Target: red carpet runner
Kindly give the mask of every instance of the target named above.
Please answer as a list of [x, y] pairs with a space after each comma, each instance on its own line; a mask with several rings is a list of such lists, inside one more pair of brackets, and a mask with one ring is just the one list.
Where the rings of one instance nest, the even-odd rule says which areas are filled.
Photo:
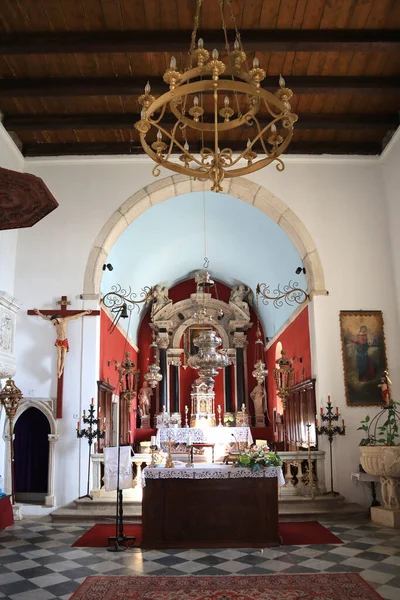
[[350, 573], [330, 574], [297, 574], [289, 575], [207, 576], [153, 577], [149, 576], [129, 577], [120, 576], [116, 577], [98, 576], [88, 577], [72, 596], [73, 600], [135, 600], [143, 598], [147, 600], [216, 600], [220, 599], [229, 600], [312, 600], [377, 600], [381, 598], [358, 574]]
[[[289, 522], [279, 524], [279, 533], [282, 538], [282, 545], [334, 544], [344, 543], [341, 540], [318, 522]], [[108, 536], [115, 536], [115, 525], [111, 524], [96, 524], [72, 545], [76, 547], [104, 547], [108, 546]], [[136, 536], [136, 541], [135, 546], [140, 546], [142, 537], [142, 526], [139, 524], [135, 525], [125, 525], [124, 530], [126, 536]]]

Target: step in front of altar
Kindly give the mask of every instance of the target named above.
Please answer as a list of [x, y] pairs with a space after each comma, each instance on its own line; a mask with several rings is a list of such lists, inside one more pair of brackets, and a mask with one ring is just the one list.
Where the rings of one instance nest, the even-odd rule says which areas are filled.
[[[369, 508], [355, 504], [346, 502], [342, 496], [331, 496], [327, 494], [318, 496], [313, 499], [297, 496], [279, 500], [279, 520], [283, 522], [294, 521], [327, 521], [353, 519], [368, 516]], [[76, 500], [67, 506], [57, 509], [51, 513], [51, 517], [54, 522], [80, 522], [90, 524], [105, 522], [109, 523], [115, 521], [116, 505], [115, 492], [102, 492], [102, 497], [92, 500], [85, 498]], [[132, 491], [127, 489], [124, 493], [124, 517], [126, 522], [133, 523], [141, 523], [142, 506], [141, 500], [131, 497]]]

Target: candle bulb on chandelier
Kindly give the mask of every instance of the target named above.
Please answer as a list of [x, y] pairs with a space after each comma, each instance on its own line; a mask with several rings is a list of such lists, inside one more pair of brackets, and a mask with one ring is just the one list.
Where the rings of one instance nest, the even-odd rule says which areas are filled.
[[215, 48], [212, 52], [212, 59], [214, 60], [218, 60], [219, 54], [218, 50], [216, 49]]
[[227, 96], [225, 96], [224, 101], [224, 105], [225, 107], [229, 107], [229, 97]]
[[198, 98], [196, 95], [193, 100], [193, 104], [194, 106], [198, 106], [199, 102]]
[[171, 70], [175, 70], [176, 68], [176, 58], [173, 56], [172, 55], [170, 62], [170, 68]]
[[198, 41], [198, 48], [201, 49], [204, 47], [204, 43], [202, 38], [199, 38]]
[[149, 81], [148, 81], [144, 89], [146, 95], [150, 94], [151, 88]]
[[236, 37], [234, 44], [234, 50], [239, 50], [240, 46], [238, 39]]
[[258, 68], [260, 63], [259, 64], [259, 59], [256, 57], [254, 57], [253, 62], [253, 68]]

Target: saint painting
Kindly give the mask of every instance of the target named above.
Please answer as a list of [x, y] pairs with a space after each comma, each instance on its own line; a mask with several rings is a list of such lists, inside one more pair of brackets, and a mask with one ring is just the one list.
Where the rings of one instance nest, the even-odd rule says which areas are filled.
[[385, 344], [382, 315], [381, 311], [341, 311], [340, 318], [346, 399], [348, 405], [367, 405], [382, 404], [382, 395], [379, 386], [382, 377], [387, 368]]

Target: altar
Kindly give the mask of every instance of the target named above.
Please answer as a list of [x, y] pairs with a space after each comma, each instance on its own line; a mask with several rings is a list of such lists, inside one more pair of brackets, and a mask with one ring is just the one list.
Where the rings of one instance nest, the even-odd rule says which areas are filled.
[[270, 467], [254, 472], [247, 468], [240, 468], [224, 465], [206, 464], [189, 468], [184, 466], [171, 468], [159, 467], [152, 468], [146, 467], [143, 471], [143, 500], [142, 504], [143, 548], [259, 547], [279, 546], [278, 525], [278, 484], [284, 484], [281, 467]]
[[191, 428], [193, 427], [181, 428], [161, 428], [157, 430], [156, 443], [158, 447], [167, 452], [167, 442], [170, 441], [180, 445], [189, 444], [194, 444], [215, 445], [215, 458], [217, 461], [223, 459], [229, 449], [231, 444], [235, 444], [235, 449], [240, 449], [236, 447], [239, 443], [241, 450], [253, 444], [253, 438], [249, 427], [218, 427]]

